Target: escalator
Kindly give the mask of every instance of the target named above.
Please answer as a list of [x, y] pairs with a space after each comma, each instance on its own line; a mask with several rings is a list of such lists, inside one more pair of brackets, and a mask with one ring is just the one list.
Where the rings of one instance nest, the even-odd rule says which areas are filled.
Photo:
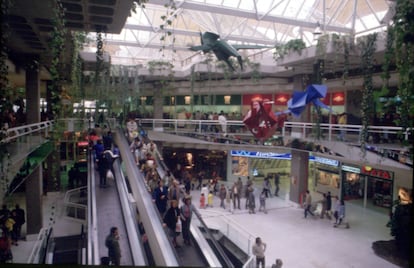
[[[183, 240], [177, 242], [183, 246], [177, 248], [173, 248], [171, 243], [169, 243], [169, 247], [173, 250], [178, 262], [179, 266], [200, 267], [204, 267], [208, 266], [213, 267], [234, 267], [234, 265], [225, 253], [221, 246], [209, 232], [202, 219], [193, 214], [193, 217], [191, 229], [193, 246], [184, 246]], [[130, 158], [133, 164], [133, 169], [138, 174], [133, 177], [139, 180], [143, 184], [144, 182], [143, 174], [138, 169], [135, 165], [131, 152], [129, 151], [129, 147], [123, 146], [118, 144], [122, 155], [122, 159], [126, 162], [126, 158]], [[157, 165], [157, 171], [160, 178], [163, 178], [166, 170], [168, 169], [160, 158], [156, 159]], [[155, 206], [152, 202], [149, 202], [150, 205], [142, 209], [154, 211], [155, 209], [157, 217], [161, 225], [161, 217], [159, 216]], [[145, 199], [152, 199], [151, 195], [147, 190], [146, 184], [143, 187], [147, 193], [145, 195]], [[125, 136], [120, 130], [117, 133], [119, 138]], [[126, 137], [121, 141], [117, 140], [117, 142], [121, 142], [126, 143]], [[151, 233], [153, 231], [150, 225], [151, 230], [146, 230]], [[164, 229], [163, 233], [166, 237], [167, 235]], [[128, 151], [123, 151], [123, 147]], [[182, 239], [180, 235], [178, 239]], [[145, 130], [140, 132], [145, 133]]]

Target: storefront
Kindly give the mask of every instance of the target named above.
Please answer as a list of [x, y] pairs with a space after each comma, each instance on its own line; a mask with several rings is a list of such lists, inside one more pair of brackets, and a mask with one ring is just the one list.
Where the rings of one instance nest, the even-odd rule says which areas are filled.
[[361, 174], [364, 175], [367, 181], [367, 187], [366, 189], [368, 202], [371, 201], [373, 205], [381, 207], [390, 208], [392, 207], [393, 197], [393, 173], [389, 171], [377, 169], [373, 168], [369, 166], [363, 166], [361, 169]]
[[315, 184], [315, 189], [317, 192], [324, 193], [331, 192], [331, 196], [339, 196], [340, 190], [340, 176], [339, 161], [327, 158], [319, 157], [316, 156], [309, 159], [314, 162]]
[[343, 176], [342, 185], [342, 196], [344, 200], [364, 200], [365, 184], [365, 176], [360, 175], [361, 171], [359, 167], [357, 167], [346, 165], [342, 165], [342, 178]]
[[372, 208], [387, 213], [391, 207], [393, 202], [393, 193], [394, 175], [392, 172], [373, 168], [369, 166], [358, 167], [342, 164], [342, 195], [344, 200], [347, 200], [355, 204], [368, 208]]

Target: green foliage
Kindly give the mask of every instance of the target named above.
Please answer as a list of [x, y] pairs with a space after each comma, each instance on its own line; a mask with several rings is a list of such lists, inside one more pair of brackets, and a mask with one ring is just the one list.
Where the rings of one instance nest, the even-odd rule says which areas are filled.
[[[177, 16], [176, 12], [177, 8], [176, 4], [174, 0], [168, 0], [164, 5], [166, 12], [160, 17], [163, 23], [159, 26], [161, 31], [160, 41], [162, 42], [162, 48], [158, 51], [163, 52], [167, 44], [168, 40], [170, 40], [172, 45], [174, 45], [176, 39], [175, 38], [172, 31], [167, 28], [172, 25], [173, 21]], [[174, 48], [173, 51], [175, 52]]]
[[401, 117], [394, 122], [405, 130], [413, 127], [414, 109], [414, 48], [414, 2], [410, 0], [397, 0], [396, 13], [393, 19], [394, 23], [394, 53], [391, 49], [390, 55], [394, 55], [398, 72], [399, 72], [399, 84], [397, 94], [401, 101], [397, 111], [400, 116]]
[[362, 128], [361, 133], [361, 149], [363, 157], [367, 156], [366, 155], [366, 143], [368, 139], [368, 128], [374, 115], [374, 109], [373, 86], [373, 82], [372, 75], [373, 77], [374, 68], [373, 64], [374, 60], [373, 55], [376, 49], [377, 32], [363, 37], [359, 39], [359, 45], [361, 53], [361, 68], [363, 75], [363, 85], [361, 109]]
[[60, 1], [56, 0], [55, 5], [53, 8], [54, 13], [52, 20], [53, 27], [52, 36], [50, 44], [49, 43], [52, 57], [52, 62], [50, 67], [51, 81], [50, 90], [51, 88], [51, 103], [53, 118], [56, 119], [58, 118], [61, 110], [61, 99], [60, 99], [62, 87], [62, 83], [61, 70], [62, 66], [61, 61], [61, 56], [63, 55], [64, 47], [65, 36], [66, 34], [64, 16], [64, 10], [62, 5]]
[[[7, 77], [8, 75], [8, 68], [6, 63], [8, 58], [8, 54], [7, 41], [9, 37], [10, 33], [10, 27], [8, 22], [6, 19], [8, 16], [12, 3], [10, 0], [1, 1], [1, 9], [0, 13], [2, 21], [1, 28], [1, 40], [0, 47], [1, 45], [0, 58], [0, 128], [3, 127], [3, 116], [4, 112], [8, 110], [11, 106], [9, 95], [11, 94], [9, 87], [9, 82]], [[4, 135], [0, 132], [0, 141]]]
[[251, 59], [248, 58], [244, 59], [244, 63], [248, 66], [249, 66], [252, 71], [251, 74], [251, 79], [256, 83], [260, 81], [261, 77], [260, 67], [260, 63], [251, 61], [249, 60]]
[[306, 43], [301, 39], [292, 39], [285, 44], [281, 44], [275, 45], [275, 51], [273, 55], [273, 56], [275, 60], [279, 59], [283, 59], [283, 57], [292, 51], [298, 52], [300, 56], [301, 54], [303, 49], [306, 48]]

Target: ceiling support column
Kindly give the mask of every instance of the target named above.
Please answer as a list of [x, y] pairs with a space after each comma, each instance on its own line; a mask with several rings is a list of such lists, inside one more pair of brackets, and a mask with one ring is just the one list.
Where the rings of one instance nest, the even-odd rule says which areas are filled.
[[38, 66], [33, 62], [33, 66], [26, 68], [26, 116], [27, 124], [37, 123], [40, 122], [40, 82]]

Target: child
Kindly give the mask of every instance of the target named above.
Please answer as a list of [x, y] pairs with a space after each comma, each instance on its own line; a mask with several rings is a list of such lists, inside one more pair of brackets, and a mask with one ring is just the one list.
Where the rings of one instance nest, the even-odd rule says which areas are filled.
[[211, 189], [208, 195], [208, 202], [207, 206], [209, 207], [213, 207], [213, 199], [214, 197], [213, 192]]
[[204, 193], [201, 193], [200, 200], [200, 209], [205, 209], [206, 207], [205, 201], [205, 197]]
[[265, 189], [263, 189], [260, 195], [260, 205], [259, 210], [260, 212], [263, 208], [264, 213], [267, 214], [267, 211], [265, 206], [266, 196], [267, 190]]

